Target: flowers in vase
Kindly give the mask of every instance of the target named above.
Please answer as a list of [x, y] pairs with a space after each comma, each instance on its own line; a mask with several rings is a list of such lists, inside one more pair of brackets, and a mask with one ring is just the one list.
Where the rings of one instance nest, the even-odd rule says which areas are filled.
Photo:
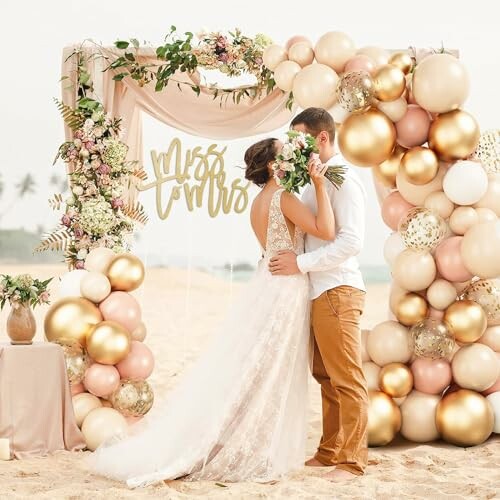
[[0, 309], [2, 309], [8, 300], [12, 308], [17, 309], [22, 305], [29, 305], [34, 308], [36, 305], [49, 303], [50, 294], [46, 287], [51, 282], [52, 278], [42, 281], [38, 279], [34, 279], [30, 274], [23, 274], [18, 276], [0, 275]]

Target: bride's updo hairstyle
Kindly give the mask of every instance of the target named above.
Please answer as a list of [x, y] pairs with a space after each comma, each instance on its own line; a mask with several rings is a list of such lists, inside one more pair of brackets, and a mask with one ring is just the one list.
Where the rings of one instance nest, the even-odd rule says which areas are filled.
[[276, 144], [277, 139], [273, 138], [267, 138], [254, 144], [247, 149], [245, 153], [244, 160], [246, 165], [245, 178], [259, 186], [265, 185], [270, 178], [269, 167], [269, 163], [274, 161], [277, 153]]

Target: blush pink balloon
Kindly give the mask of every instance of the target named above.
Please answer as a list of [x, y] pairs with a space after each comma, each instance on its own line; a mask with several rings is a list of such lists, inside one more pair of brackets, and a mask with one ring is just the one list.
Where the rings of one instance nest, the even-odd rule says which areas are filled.
[[306, 42], [310, 45], [312, 46], [311, 42], [307, 37], [300, 35], [295, 35], [290, 38], [286, 43], [286, 49], [289, 50], [293, 44], [300, 42]]
[[365, 71], [371, 74], [375, 71], [376, 65], [374, 61], [369, 57], [365, 55], [361, 54], [355, 56], [349, 60], [346, 64], [344, 68], [344, 72], [361, 71]]
[[120, 379], [120, 375], [117, 369], [111, 365], [104, 365], [99, 363], [95, 363], [90, 367], [88, 368], [85, 374], [84, 383], [85, 386], [88, 391], [98, 397], [104, 397], [108, 396], [112, 393], [119, 387]]
[[387, 196], [383, 201], [381, 209], [382, 217], [386, 225], [396, 232], [400, 221], [413, 206], [404, 199], [398, 191], [394, 191]]
[[[482, 393], [485, 397], [486, 396], [495, 392], [500, 392], [500, 376], [499, 376], [496, 382], [490, 387], [487, 390]], [[497, 353], [496, 352], [499, 365], [500, 365], [500, 353]]]
[[408, 148], [423, 145], [427, 140], [431, 121], [430, 116], [427, 111], [417, 105], [408, 105], [406, 113], [400, 121], [396, 122], [397, 142], [402, 146]]
[[154, 357], [150, 349], [144, 344], [138, 341], [132, 341], [131, 345], [131, 349], [128, 355], [116, 365], [116, 367], [122, 379], [143, 380], [150, 376], [154, 368]]
[[435, 258], [438, 272], [446, 280], [454, 282], [461, 282], [469, 280], [474, 276], [466, 269], [461, 254], [461, 245], [463, 238], [462, 236], [454, 236], [444, 240], [436, 249], [435, 254]]
[[103, 316], [105, 321], [114, 321], [118, 323], [128, 330], [131, 333], [138, 327], [141, 322], [141, 312], [140, 307], [136, 299], [131, 295], [122, 291], [114, 291], [104, 301], [100, 303], [99, 308]]
[[435, 319], [442, 319], [444, 315], [444, 311], [439, 310], [432, 308], [430, 308], [429, 311], [429, 317]]
[[440, 394], [449, 386], [452, 380], [452, 373], [450, 363], [444, 359], [436, 359], [418, 358], [411, 364], [411, 369], [414, 379], [414, 386], [416, 390], [428, 394]]
[[70, 386], [71, 394], [71, 396], [74, 396], [81, 393], [85, 392], [85, 388], [83, 384], [84, 383], [79, 383]]

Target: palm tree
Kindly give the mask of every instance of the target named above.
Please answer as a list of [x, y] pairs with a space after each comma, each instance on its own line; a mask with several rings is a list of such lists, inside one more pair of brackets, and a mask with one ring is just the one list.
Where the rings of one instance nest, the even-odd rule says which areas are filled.
[[61, 176], [56, 173], [55, 173], [50, 176], [49, 181], [50, 185], [55, 187], [57, 188], [59, 192], [64, 193], [68, 190], [68, 180], [67, 176]]
[[24, 198], [28, 194], [33, 194], [35, 191], [36, 182], [32, 175], [28, 172], [15, 187], [17, 188], [19, 198]]

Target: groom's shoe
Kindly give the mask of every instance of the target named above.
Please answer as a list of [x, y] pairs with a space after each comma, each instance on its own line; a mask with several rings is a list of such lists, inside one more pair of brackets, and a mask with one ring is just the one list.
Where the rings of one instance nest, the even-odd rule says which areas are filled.
[[335, 464], [327, 465], [324, 464], [318, 460], [314, 457], [311, 458], [305, 462], [305, 465], [311, 467], [334, 467]]

